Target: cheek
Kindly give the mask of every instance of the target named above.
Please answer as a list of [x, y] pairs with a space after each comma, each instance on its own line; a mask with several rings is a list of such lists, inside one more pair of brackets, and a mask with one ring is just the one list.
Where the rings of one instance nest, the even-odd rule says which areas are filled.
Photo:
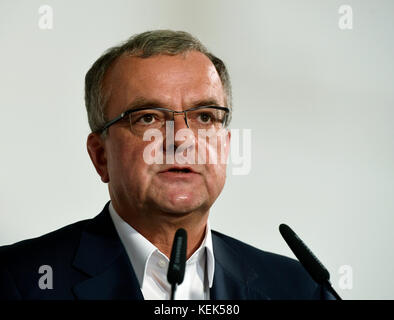
[[224, 168], [218, 168], [218, 171], [226, 171], [226, 165], [229, 153], [229, 146], [230, 148], [229, 140], [229, 136], [227, 130], [217, 132], [216, 134], [210, 134], [207, 140], [203, 138], [198, 138], [198, 147], [201, 148], [202, 153], [205, 153], [207, 158], [206, 158], [208, 163], [217, 163], [218, 167], [224, 165]]
[[141, 141], [136, 141], [133, 139], [119, 139], [116, 144], [112, 144], [109, 149], [108, 162], [109, 172], [113, 174], [117, 179], [121, 179], [134, 176], [137, 174], [141, 174], [144, 172], [144, 168], [147, 167], [143, 159], [144, 144], [141, 143]]
[[207, 164], [205, 164], [206, 179], [206, 183], [208, 191], [216, 196], [222, 190], [226, 179], [227, 159], [229, 152], [229, 141], [227, 131], [224, 131], [213, 137], [205, 143], [199, 144], [199, 147], [204, 148], [207, 155], [206, 158]]
[[207, 181], [207, 189], [208, 187], [210, 193], [215, 194], [220, 193], [220, 192], [223, 188], [226, 178], [226, 165], [224, 164], [208, 164], [210, 165], [206, 165]]

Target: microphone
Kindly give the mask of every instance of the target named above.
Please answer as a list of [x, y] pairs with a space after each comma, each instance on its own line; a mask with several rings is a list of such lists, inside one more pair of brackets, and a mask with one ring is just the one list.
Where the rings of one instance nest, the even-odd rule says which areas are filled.
[[304, 243], [290, 227], [285, 224], [281, 224], [279, 227], [279, 230], [282, 236], [299, 261], [307, 271], [310, 275], [314, 281], [323, 286], [338, 300], [342, 300], [341, 298], [334, 289], [329, 281], [330, 275], [328, 271], [319, 260]]
[[171, 284], [171, 300], [174, 300], [174, 297], [177, 285], [181, 284], [183, 282], [185, 270], [186, 260], [187, 239], [187, 235], [186, 231], [182, 228], [181, 228], [176, 231], [173, 242], [170, 260], [168, 268], [167, 277], [168, 282]]

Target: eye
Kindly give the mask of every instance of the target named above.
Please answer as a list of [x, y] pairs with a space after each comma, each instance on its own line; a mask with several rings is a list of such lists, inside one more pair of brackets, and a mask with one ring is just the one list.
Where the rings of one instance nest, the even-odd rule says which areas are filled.
[[198, 117], [199, 121], [205, 124], [207, 124], [211, 122], [212, 120], [212, 116], [211, 114], [206, 112], [201, 112], [203, 113], [200, 113]]
[[138, 121], [139, 122], [143, 124], [150, 125], [148, 124], [153, 124], [155, 121], [156, 120], [153, 114], [144, 114], [146, 115], [141, 116]]
[[160, 121], [160, 114], [157, 114], [153, 112], [138, 112], [136, 113], [131, 115], [131, 123], [134, 125], [149, 126], [154, 125], [158, 122], [156, 121]]

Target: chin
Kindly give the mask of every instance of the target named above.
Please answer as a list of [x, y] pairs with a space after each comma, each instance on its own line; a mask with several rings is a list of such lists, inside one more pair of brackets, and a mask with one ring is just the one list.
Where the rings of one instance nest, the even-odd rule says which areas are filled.
[[174, 214], [184, 214], [198, 210], [202, 208], [204, 203], [203, 199], [194, 197], [187, 196], [183, 194], [182, 195], [178, 195], [167, 198], [166, 200], [158, 204], [158, 205], [163, 211]]

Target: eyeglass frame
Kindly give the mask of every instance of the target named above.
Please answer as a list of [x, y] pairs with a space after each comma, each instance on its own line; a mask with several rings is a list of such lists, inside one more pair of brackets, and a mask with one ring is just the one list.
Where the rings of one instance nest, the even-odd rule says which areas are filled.
[[190, 108], [186, 110], [180, 111], [172, 110], [167, 108], [161, 107], [145, 107], [130, 109], [123, 112], [117, 117], [107, 122], [98, 132], [105, 132], [109, 127], [125, 118], [127, 116], [135, 112], [146, 110], [154, 110], [165, 111], [169, 112], [173, 114], [173, 121], [176, 114], [184, 114], [184, 119], [187, 127], [189, 128], [189, 125], [187, 121], [187, 112], [192, 111], [203, 109], [215, 109], [222, 110], [226, 112], [223, 122], [225, 128], [227, 126], [228, 116], [231, 110], [227, 107], [218, 106], [214, 105], [209, 105], [207, 106], [199, 106]]

